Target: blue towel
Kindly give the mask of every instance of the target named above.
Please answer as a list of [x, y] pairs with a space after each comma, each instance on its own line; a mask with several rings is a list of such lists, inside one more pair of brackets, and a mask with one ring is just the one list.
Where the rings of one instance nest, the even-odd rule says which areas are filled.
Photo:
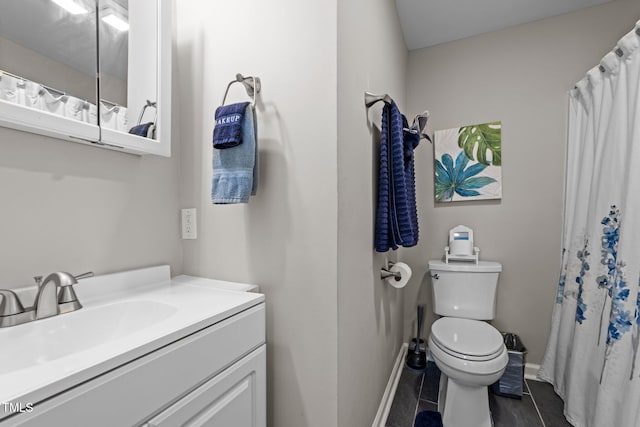
[[408, 128], [407, 118], [403, 116], [403, 133], [405, 178], [405, 182], [407, 194], [407, 201], [409, 212], [409, 225], [411, 229], [410, 237], [403, 243], [403, 247], [411, 247], [417, 245], [419, 236], [417, 208], [415, 185], [415, 170], [414, 151], [421, 139], [420, 133], [414, 133], [404, 130]]
[[214, 148], [221, 149], [234, 147], [241, 144], [243, 140], [242, 128], [245, 111], [250, 102], [244, 102], [218, 107], [215, 112], [215, 125], [213, 135], [213, 144]]
[[415, 246], [418, 241], [418, 228], [417, 209], [415, 195], [414, 150], [420, 141], [420, 136], [402, 130], [408, 127], [407, 121], [394, 103], [384, 105], [382, 117], [380, 152], [380, 160], [378, 178], [378, 194], [375, 233], [375, 248], [377, 252], [385, 252], [391, 249], [395, 250], [400, 246], [408, 247]]
[[247, 103], [242, 125], [242, 144], [230, 148], [220, 149], [213, 149], [212, 203], [217, 204], [248, 203], [250, 195], [255, 195], [257, 188], [257, 171], [258, 157], [255, 119], [252, 107]]
[[147, 122], [149, 123], [140, 124], [132, 127], [129, 131], [130, 134], [132, 134], [143, 137], [148, 138], [152, 138], [153, 136], [154, 122]]
[[431, 411], [423, 411], [416, 415], [414, 427], [443, 427], [441, 416], [439, 412]]

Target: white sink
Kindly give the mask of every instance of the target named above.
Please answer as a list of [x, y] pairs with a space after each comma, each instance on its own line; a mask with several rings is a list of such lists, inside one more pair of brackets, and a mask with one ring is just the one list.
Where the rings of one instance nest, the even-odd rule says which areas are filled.
[[[226, 282], [182, 276], [171, 279], [168, 265], [89, 278], [74, 286], [83, 308], [73, 312], [10, 327], [0, 328], [0, 402], [40, 402], [207, 327], [215, 324], [264, 301], [264, 295], [242, 291], [251, 285], [242, 286]], [[0, 404], [0, 420], [9, 415], [7, 408]]]
[[138, 301], [126, 301], [88, 308], [38, 321], [32, 322], [3, 330], [2, 340], [15, 340], [21, 345], [1, 355], [0, 375], [42, 364], [96, 347], [106, 345], [167, 319], [177, 312], [177, 307], [154, 301], [136, 300]]

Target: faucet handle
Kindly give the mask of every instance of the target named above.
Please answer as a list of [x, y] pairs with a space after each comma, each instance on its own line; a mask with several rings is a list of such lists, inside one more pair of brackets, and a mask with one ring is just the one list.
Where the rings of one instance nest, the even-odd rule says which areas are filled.
[[17, 295], [13, 291], [9, 290], [0, 289], [0, 296], [2, 296], [2, 301], [0, 304], [0, 316], [6, 316], [18, 314], [24, 312], [24, 308], [21, 303]]
[[60, 289], [58, 296], [58, 303], [60, 304], [72, 302], [77, 302], [78, 300], [77, 296], [73, 287], [74, 286], [65, 286]]
[[77, 280], [95, 276], [94, 273], [90, 271], [74, 276], [68, 273], [63, 273], [67, 276], [68, 280], [63, 281], [60, 285], [60, 290], [58, 294], [58, 303], [60, 304], [78, 301], [73, 285], [77, 284]]
[[87, 278], [92, 277], [94, 276], [94, 272], [90, 271], [75, 276], [73, 277], [77, 280], [79, 280]]
[[36, 283], [36, 284], [38, 287], [39, 288], [42, 283], [43, 276], [39, 275], [38, 276], [34, 276], [33, 278]]
[[75, 276], [71, 276], [72, 280], [67, 283], [62, 285], [58, 294], [58, 304], [59, 304], [61, 313], [72, 311], [82, 308], [82, 306], [78, 299], [74, 289], [72, 285], [77, 284], [77, 280], [78, 280], [94, 276], [94, 272], [87, 272]]

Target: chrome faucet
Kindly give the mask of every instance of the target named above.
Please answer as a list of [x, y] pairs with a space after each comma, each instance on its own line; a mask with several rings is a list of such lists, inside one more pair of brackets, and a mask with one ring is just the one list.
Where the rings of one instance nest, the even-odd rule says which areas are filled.
[[25, 309], [16, 294], [9, 290], [0, 290], [0, 295], [2, 299], [0, 303], [0, 327], [12, 326], [69, 312], [82, 308], [73, 288], [79, 279], [93, 276], [93, 272], [89, 272], [76, 276], [63, 272], [49, 274], [43, 281], [41, 276], [34, 277], [38, 286], [38, 291], [33, 306]]
[[25, 311], [17, 295], [13, 291], [9, 290], [0, 290], [0, 294], [3, 298], [0, 304], [0, 315], [11, 315], [18, 314]]

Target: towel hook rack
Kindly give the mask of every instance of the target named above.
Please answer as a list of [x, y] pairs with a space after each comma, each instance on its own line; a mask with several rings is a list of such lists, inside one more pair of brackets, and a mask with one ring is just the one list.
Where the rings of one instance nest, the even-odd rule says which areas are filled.
[[[424, 112], [415, 116], [410, 127], [403, 128], [404, 131], [414, 134], [419, 134], [421, 139], [426, 139], [432, 143], [430, 136], [425, 131], [426, 126], [430, 113], [427, 111]], [[367, 91], [364, 91], [364, 99], [366, 108], [369, 108], [378, 102], [382, 101], [390, 105], [395, 101], [387, 94], [377, 95]]]
[[370, 92], [366, 92], [364, 93], [365, 103], [366, 107], [368, 108], [378, 102], [383, 101], [388, 104], [390, 104], [394, 102], [393, 100], [388, 94], [376, 95]]
[[251, 76], [244, 77], [242, 74], [238, 73], [236, 75], [236, 79], [231, 81], [227, 86], [225, 93], [223, 98], [222, 105], [224, 105], [230, 88], [234, 83], [240, 83], [244, 86], [248, 96], [252, 99], [252, 106], [255, 107], [256, 103], [256, 96], [261, 90], [261, 81], [259, 77]]

